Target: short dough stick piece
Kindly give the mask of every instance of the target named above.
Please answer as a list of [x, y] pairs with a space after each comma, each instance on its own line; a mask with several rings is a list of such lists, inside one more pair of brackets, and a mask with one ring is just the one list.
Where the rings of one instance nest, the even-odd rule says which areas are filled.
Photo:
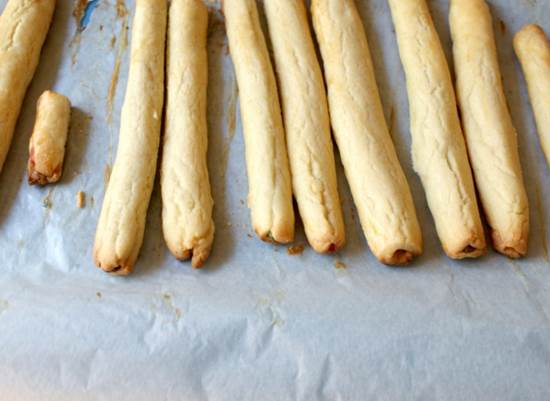
[[465, 143], [458, 115], [456, 100], [451, 77], [444, 53], [425, 0], [389, 0], [396, 32], [399, 50], [407, 81], [411, 126], [413, 160], [415, 169], [421, 178], [440, 241], [448, 256], [455, 259], [481, 256], [486, 250], [486, 244], [476, 199], [476, 194]]
[[422, 238], [411, 193], [399, 161], [385, 120], [365, 31], [353, 0], [312, 0], [311, 7], [314, 27], [324, 63], [332, 125], [346, 174], [365, 235], [373, 254], [385, 264], [405, 264], [422, 252]]
[[519, 156], [516, 132], [507, 105], [502, 83], [490, 11], [485, 0], [452, 0], [450, 7], [450, 21], [455, 69], [457, 77], [456, 85], [458, 102], [460, 106], [467, 146], [481, 203], [491, 230], [493, 245], [497, 251], [511, 258], [517, 258], [525, 255], [527, 251], [529, 228], [529, 211], [527, 195], [524, 186]]
[[167, 79], [166, 116], [161, 173], [162, 203], [162, 221], [164, 237], [169, 248], [176, 258], [183, 260], [191, 258], [193, 267], [200, 268], [209, 256], [214, 236], [214, 224], [212, 219], [213, 201], [211, 194], [207, 162], [208, 133], [207, 128], [207, 92], [208, 78], [207, 45], [208, 11], [202, 0], [172, 0], [169, 11], [169, 19], [167, 53]]
[[343, 244], [346, 237], [337, 185], [335, 162], [331, 137], [329, 114], [322, 73], [317, 58], [309, 27], [306, 10], [303, 0], [269, 0], [264, 3], [274, 55], [282, 102], [288, 152], [292, 176], [293, 189], [308, 240], [313, 249], [320, 253], [337, 251]]
[[27, 88], [32, 79], [39, 61], [41, 49], [49, 29], [55, 7], [55, 0], [9, 0], [0, 18], [0, 173], [4, 163], [12, 140], [13, 134]]
[[223, 8], [231, 54], [237, 79], [245, 144], [249, 188], [248, 203], [251, 210], [253, 228], [262, 240], [270, 240], [281, 243], [291, 242], [294, 237], [294, 217], [291, 182], [283, 125], [275, 77], [261, 27], [255, 0], [223, 0]]
[[117, 155], [106, 193], [97, 229], [94, 253], [96, 264], [105, 271], [121, 275], [129, 274], [132, 270], [140, 250], [144, 233], [146, 216], [154, 181], [160, 137], [160, 131], [164, 90], [164, 61], [167, 8], [165, 0], [137, 0], [133, 24], [130, 68], [125, 98], [121, 116], [121, 122]]
[[520, 31], [516, 35], [514, 39], [514, 46], [516, 54], [521, 63], [528, 87], [531, 102], [534, 112], [541, 144], [544, 153], [550, 169], [550, 42], [541, 28], [536, 25], [527, 25]]
[[57, 182], [61, 178], [71, 112], [71, 107], [69, 99], [62, 95], [51, 91], [45, 91], [40, 97], [37, 103], [37, 114], [35, 123], [29, 146], [28, 177], [29, 184], [38, 184], [43, 185]]

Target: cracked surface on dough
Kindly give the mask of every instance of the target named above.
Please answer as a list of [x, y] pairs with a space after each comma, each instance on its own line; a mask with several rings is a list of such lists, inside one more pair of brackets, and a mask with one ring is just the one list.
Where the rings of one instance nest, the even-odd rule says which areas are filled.
[[481, 202], [489, 225], [494, 246], [497, 251], [513, 258], [525, 255], [527, 250], [529, 227], [529, 209], [518, 152], [517, 135], [508, 108], [503, 88], [492, 25], [492, 18], [488, 7], [484, 0], [451, 0], [450, 18], [454, 60], [457, 77], [457, 95], [460, 107], [469, 154]]
[[343, 218], [337, 187], [334, 155], [330, 132], [328, 109], [322, 75], [317, 59], [308, 23], [305, 5], [302, 1], [273, 0], [264, 3], [274, 55], [283, 109], [288, 151], [293, 183], [293, 189], [308, 240], [312, 247], [319, 252], [334, 252], [343, 245], [345, 237]]
[[27, 88], [31, 81], [39, 61], [40, 52], [50, 26], [55, 6], [55, 0], [10, 0], [0, 17], [0, 172], [8, 152], [17, 120]]
[[486, 244], [476, 199], [476, 195], [464, 140], [457, 111], [455, 95], [448, 66], [425, 0], [413, 0], [409, 1], [389, 0], [397, 38], [400, 55], [406, 76], [409, 101], [414, 168], [421, 178], [430, 208], [442, 246], [449, 257], [458, 259], [466, 257], [477, 257], [485, 252]]
[[214, 235], [214, 224], [212, 219], [213, 201], [210, 189], [207, 161], [208, 136], [207, 129], [207, 97], [208, 75], [207, 48], [208, 8], [199, 0], [173, 0], [170, 6], [167, 53], [167, 80], [166, 117], [161, 174], [162, 206], [162, 221], [164, 237], [170, 250], [176, 258], [183, 260], [191, 258], [193, 267], [201, 267], [209, 255]]
[[549, 169], [550, 167], [550, 42], [541, 27], [534, 25], [527, 25], [520, 31], [516, 35], [514, 39], [514, 48], [517, 56], [521, 63], [527, 83], [531, 102], [535, 116], [537, 128], [542, 148], [546, 158]]
[[243, 128], [249, 189], [248, 204], [251, 210], [253, 227], [260, 238], [266, 241], [272, 240], [281, 243], [291, 242], [294, 237], [294, 217], [291, 182], [283, 125], [275, 76], [271, 64], [265, 40], [261, 28], [255, 0], [224, 0], [223, 6], [230, 49], [238, 83], [241, 114]]
[[369, 246], [377, 258], [388, 264], [404, 264], [422, 252], [422, 238], [411, 193], [398, 159], [386, 124], [367, 41], [362, 24], [353, 1], [348, 0], [337, 2], [326, 0], [313, 0], [311, 6], [314, 27], [322, 54], [326, 77], [332, 126], [350, 187]]
[[160, 7], [155, 0], [137, 0], [133, 26], [130, 68], [126, 94], [122, 110], [118, 149], [116, 159], [104, 200], [96, 234], [94, 257], [96, 264], [105, 271], [123, 275], [131, 272], [137, 259], [144, 235], [146, 216], [154, 181], [160, 137], [160, 120], [162, 113], [164, 86], [164, 47], [167, 15], [165, 2], [160, 2]]

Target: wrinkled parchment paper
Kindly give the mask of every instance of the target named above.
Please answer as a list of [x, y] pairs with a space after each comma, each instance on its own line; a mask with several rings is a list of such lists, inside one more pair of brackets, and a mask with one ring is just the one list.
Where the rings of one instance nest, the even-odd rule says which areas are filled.
[[[55, 19], [41, 57], [41, 62], [26, 98], [9, 157], [0, 178], [0, 401], [115, 400], [119, 401], [366, 400], [550, 400], [550, 263], [548, 254], [550, 223], [550, 174], [540, 149], [523, 78], [512, 51], [511, 37], [525, 22], [538, 22], [550, 33], [550, 2], [539, 0], [491, 0], [506, 92], [519, 135], [521, 158], [529, 191], [532, 225], [529, 255], [524, 261], [511, 261], [494, 253], [475, 261], [453, 262], [443, 256], [419, 180], [412, 170], [405, 84], [388, 7], [384, 0], [357, 0], [368, 34], [386, 114], [399, 155], [413, 191], [425, 241], [425, 254], [409, 269], [395, 269], [378, 264], [366, 244], [339, 164], [339, 180], [347, 228], [348, 245], [336, 256], [319, 256], [307, 247], [301, 255], [289, 255], [286, 248], [265, 244], [253, 237], [246, 202], [247, 185], [237, 92], [221, 16], [213, 5], [209, 41], [209, 76], [210, 170], [215, 201], [216, 238], [213, 253], [205, 269], [197, 272], [170, 257], [160, 233], [160, 197], [157, 183], [149, 211], [145, 241], [135, 273], [127, 278], [109, 277], [92, 264], [93, 239], [109, 170], [116, 152], [120, 110], [126, 84], [129, 52], [124, 40], [131, 22], [120, 0], [98, 0], [92, 13], [82, 14], [70, 0], [59, 0]], [[74, 109], [63, 181], [58, 185], [40, 189], [26, 185], [27, 146], [35, 115], [35, 102], [42, 91], [51, 88], [70, 96]], [[447, 0], [429, 2], [448, 55], [450, 51]], [[75, 197], [80, 190], [86, 194], [85, 208], [77, 209]], [[306, 243], [301, 227], [295, 244]], [[125, 0], [130, 17], [135, 3]]]

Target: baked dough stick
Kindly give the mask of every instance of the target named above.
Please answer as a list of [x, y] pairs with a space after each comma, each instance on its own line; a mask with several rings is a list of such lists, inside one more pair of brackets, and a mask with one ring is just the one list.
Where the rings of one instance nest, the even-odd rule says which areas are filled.
[[486, 244], [476, 199], [474, 184], [457, 109], [456, 100], [450, 73], [445, 56], [425, 0], [388, 0], [392, 12], [401, 58], [406, 76], [411, 120], [412, 150], [414, 167], [421, 178], [430, 208], [442, 246], [449, 257], [456, 259], [480, 256], [486, 251]]
[[274, 55], [281, 96], [289, 159], [292, 176], [293, 189], [308, 240], [314, 250], [321, 253], [337, 251], [343, 244], [345, 239], [345, 233], [341, 207], [338, 192], [333, 147], [331, 137], [328, 109], [323, 79], [309, 28], [306, 10], [303, 0], [269, 0], [264, 3]]
[[255, 0], [223, 0], [223, 8], [231, 54], [237, 79], [245, 144], [249, 190], [248, 203], [251, 210], [253, 227], [261, 240], [270, 240], [281, 243], [292, 242], [294, 235], [294, 217], [291, 182], [281, 113], [275, 77], [270, 60], [264, 36], [261, 28]]
[[450, 22], [453, 45], [454, 66], [457, 78], [456, 85], [458, 102], [460, 107], [467, 146], [478, 192], [490, 228], [494, 248], [499, 252], [511, 258], [523, 257], [527, 251], [529, 227], [529, 207], [520, 164], [516, 132], [506, 103], [499, 66], [490, 10], [484, 0], [451, 0], [450, 11]]
[[37, 114], [35, 123], [29, 146], [28, 175], [28, 180], [30, 184], [38, 184], [43, 185], [57, 182], [61, 178], [68, 131], [70, 122], [71, 106], [69, 99], [62, 95], [51, 91], [45, 91], [40, 97], [37, 103]]
[[55, 6], [55, 0], [9, 0], [0, 18], [0, 173], [8, 152], [17, 120], [27, 88], [32, 79], [38, 64], [41, 50], [50, 26]]
[[422, 252], [422, 238], [410, 190], [396, 154], [385, 120], [367, 40], [361, 20], [353, 0], [312, 0], [311, 7], [314, 27], [324, 62], [332, 126], [346, 174], [365, 235], [373, 254], [383, 262], [389, 264], [404, 264]]
[[132, 270], [141, 247], [144, 233], [146, 216], [154, 181], [160, 137], [160, 130], [164, 91], [164, 62], [167, 8], [166, 0], [137, 0], [133, 22], [130, 66], [126, 93], [121, 115], [119, 142], [116, 159], [105, 196], [97, 229], [94, 253], [96, 264], [105, 271], [121, 275], [129, 274]]
[[550, 167], [550, 42], [541, 28], [536, 25], [527, 25], [521, 31], [517, 33], [514, 39], [514, 46], [516, 54], [521, 63], [528, 86], [531, 103], [534, 110], [538, 131], [542, 147], [549, 167]]
[[191, 258], [193, 267], [201, 267], [209, 255], [214, 237], [214, 224], [212, 218], [213, 200], [211, 194], [207, 162], [208, 133], [207, 128], [207, 97], [208, 75], [207, 47], [208, 11], [202, 0], [172, 0], [170, 4], [167, 51], [167, 79], [166, 116], [161, 174], [162, 204], [162, 220], [164, 237], [169, 248], [176, 258], [183, 260]]

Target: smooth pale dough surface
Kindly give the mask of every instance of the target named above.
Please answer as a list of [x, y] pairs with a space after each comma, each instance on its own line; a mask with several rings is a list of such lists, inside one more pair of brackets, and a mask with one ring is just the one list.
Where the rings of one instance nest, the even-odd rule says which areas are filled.
[[333, 252], [341, 248], [345, 240], [344, 224], [338, 191], [328, 108], [322, 73], [317, 58], [308, 22], [306, 8], [302, 0], [268, 0], [264, 4], [273, 50], [282, 103], [284, 124], [293, 185], [293, 190], [308, 241], [317, 252]]
[[408, 94], [412, 142], [412, 152], [414, 167], [421, 179], [442, 246], [449, 257], [457, 259], [480, 256], [486, 252], [486, 243], [480, 217], [472, 174], [459, 118], [454, 90], [450, 73], [442, 47], [425, 0], [389, 0], [398, 43], [399, 50], [406, 77]]
[[255, 0], [223, 0], [223, 9], [230, 51], [236, 73], [244, 138], [249, 189], [248, 204], [251, 210], [253, 228], [262, 240], [270, 240], [281, 243], [291, 242], [294, 237], [294, 214], [292, 202], [292, 187], [282, 118], [276, 82], [267, 47], [260, 24], [258, 12]]
[[515, 35], [514, 42], [514, 46], [516, 54], [521, 63], [528, 88], [530, 99], [534, 112], [541, 145], [550, 169], [550, 42], [544, 32], [539, 26], [530, 24], [526, 26]]
[[52, 91], [45, 91], [40, 97], [37, 103], [37, 114], [35, 123], [29, 146], [28, 177], [30, 184], [44, 184], [57, 182], [61, 178], [71, 112], [71, 105], [69, 99], [62, 95]]
[[137, 259], [144, 235], [146, 214], [154, 182], [159, 144], [164, 92], [164, 64], [167, 6], [165, 1], [151, 0], [137, 0], [133, 22], [130, 67], [126, 93], [121, 115], [119, 142], [116, 159], [105, 196], [96, 233], [94, 256], [96, 264], [105, 271], [123, 275], [131, 273]]
[[312, 0], [311, 7], [314, 27], [324, 63], [332, 125], [345, 171], [365, 235], [373, 254], [385, 264], [400, 264], [408, 262], [422, 252], [422, 237], [409, 187], [395, 151], [385, 119], [373, 67], [366, 34], [353, 0], [332, 1], [328, 0]]
[[498, 252], [513, 258], [524, 256], [527, 252], [529, 231], [529, 209], [519, 156], [516, 131], [511, 118], [504, 93], [492, 23], [492, 17], [488, 6], [484, 0], [452, 0], [450, 7], [450, 19], [456, 80], [456, 88], [468, 150], [481, 203], [489, 226], [494, 247]]
[[166, 116], [161, 171], [162, 209], [162, 224], [165, 241], [175, 257], [182, 260], [192, 258], [192, 265], [197, 268], [203, 265], [210, 252], [214, 235], [214, 224], [212, 219], [213, 201], [210, 188], [207, 160], [208, 137], [207, 124], [207, 98], [208, 76], [207, 47], [208, 9], [201, 0], [172, 0], [169, 9], [169, 18], [167, 52]]
[[49, 29], [55, 7], [55, 0], [9, 0], [0, 18], [0, 173], [4, 163], [12, 140], [13, 134], [27, 88], [31, 81], [39, 61], [41, 50]]

